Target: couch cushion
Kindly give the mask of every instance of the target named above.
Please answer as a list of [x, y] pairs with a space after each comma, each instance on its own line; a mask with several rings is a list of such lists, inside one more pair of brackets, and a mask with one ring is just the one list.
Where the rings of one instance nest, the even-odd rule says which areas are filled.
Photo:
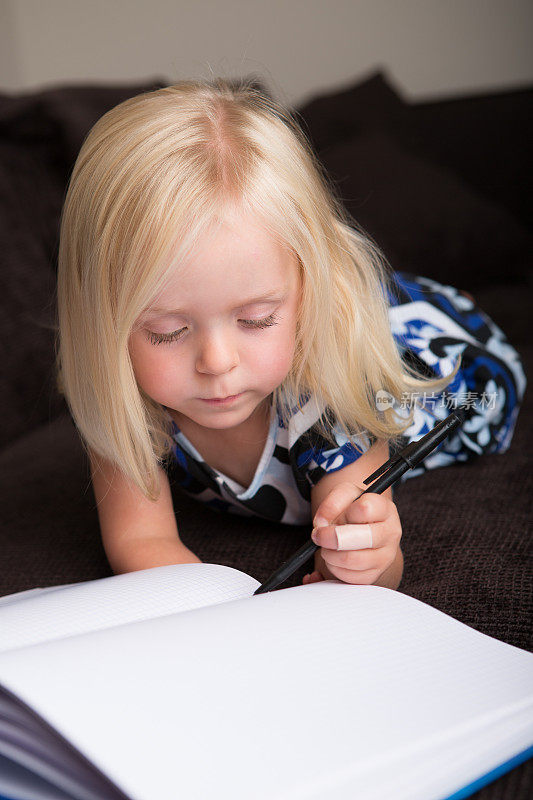
[[383, 250], [393, 268], [423, 275], [470, 291], [485, 285], [525, 282], [531, 272], [531, 254], [533, 250], [533, 236], [504, 208], [479, 194], [451, 172], [409, 152], [387, 134], [379, 131], [373, 131], [351, 138], [322, 152], [321, 160], [337, 188], [346, 208]]
[[533, 172], [533, 149], [530, 144], [533, 139], [533, 88], [472, 95], [424, 103], [417, 103], [409, 108], [409, 127], [394, 132], [408, 148], [431, 161], [451, 170], [482, 194], [504, 206], [530, 229], [533, 216], [533, 185], [530, 177]]
[[410, 135], [410, 107], [402, 98], [391, 82], [390, 78], [382, 69], [363, 79], [355, 82], [342, 89], [330, 91], [313, 96], [296, 109], [298, 120], [309, 137], [316, 152], [320, 153], [347, 140], [349, 141], [359, 134], [373, 130], [403, 132], [404, 137]]
[[0, 389], [2, 424], [0, 428], [0, 446], [13, 441], [28, 429], [58, 415], [66, 407], [55, 388], [54, 372], [55, 302], [59, 221], [68, 177], [84, 137], [96, 120], [117, 103], [156, 86], [151, 83], [146, 85], [65, 87], [18, 95], [0, 94], [0, 252], [1, 256], [0, 299], [0, 340], [2, 344], [2, 369], [0, 373]]

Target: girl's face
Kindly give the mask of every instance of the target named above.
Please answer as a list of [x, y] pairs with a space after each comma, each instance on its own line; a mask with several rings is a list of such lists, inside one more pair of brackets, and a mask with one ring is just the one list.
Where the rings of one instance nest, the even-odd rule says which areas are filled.
[[[296, 256], [276, 242], [263, 227], [234, 209], [225, 218], [224, 225], [201, 240], [185, 263], [180, 264], [179, 272], [136, 323], [128, 344], [138, 385], [154, 400], [167, 407], [178, 424], [184, 418], [202, 428], [224, 430], [242, 425], [284, 379], [292, 365], [295, 343], [297, 309], [300, 299], [300, 275]], [[205, 399], [226, 398], [233, 395], [240, 396], [225, 404], [208, 403]]]

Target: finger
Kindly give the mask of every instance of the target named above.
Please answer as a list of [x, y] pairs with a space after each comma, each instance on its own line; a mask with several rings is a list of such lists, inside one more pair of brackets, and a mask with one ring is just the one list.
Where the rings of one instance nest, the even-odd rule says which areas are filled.
[[333, 568], [341, 568], [358, 572], [374, 569], [385, 569], [394, 560], [394, 548], [383, 548], [378, 551], [369, 549], [365, 550], [355, 551], [322, 550], [324, 560], [327, 567], [331, 572]]
[[335, 526], [328, 526], [317, 529], [314, 529], [311, 534], [311, 538], [315, 544], [320, 545], [318, 546], [334, 549], [338, 549], [338, 541]]
[[332, 523], [360, 494], [365, 490], [352, 482], [347, 481], [337, 484], [317, 508], [313, 520], [313, 527], [318, 528]]
[[376, 546], [374, 539], [372, 526], [368, 524], [346, 525], [329, 526], [313, 530], [311, 536], [314, 543], [324, 548], [328, 548], [334, 550], [355, 550], [369, 548]]
[[348, 524], [339, 526], [335, 526], [335, 530], [337, 541], [337, 545], [336, 549], [342, 551], [350, 551], [378, 547], [380, 546], [375, 535], [375, 531], [377, 530], [377, 526], [369, 524]]
[[378, 568], [360, 571], [342, 568], [343, 567], [332, 566], [330, 569], [331, 573], [337, 578], [345, 583], [370, 585], [374, 583], [378, 578], [382, 571], [382, 570]]
[[353, 523], [366, 523], [382, 521], [388, 518], [394, 510], [396, 505], [387, 497], [381, 494], [371, 493], [366, 493], [347, 507], [345, 516], [346, 522]]
[[312, 540], [321, 547], [341, 551], [348, 551], [380, 548], [390, 544], [398, 544], [401, 538], [402, 532], [401, 522], [397, 513], [383, 522], [351, 524], [329, 526], [314, 530], [311, 535]]
[[313, 572], [306, 576], [308, 578], [307, 582], [310, 583], [319, 582], [324, 580], [324, 578], [321, 573], [317, 570], [313, 571]]

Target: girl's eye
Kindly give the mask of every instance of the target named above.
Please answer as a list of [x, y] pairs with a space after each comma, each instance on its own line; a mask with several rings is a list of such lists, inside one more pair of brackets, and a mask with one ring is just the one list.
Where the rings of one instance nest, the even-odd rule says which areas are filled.
[[[170, 343], [178, 340], [185, 328], [183, 328], [169, 334], [159, 334], [151, 332], [148, 332], [148, 338], [152, 344]], [[277, 324], [278, 317], [274, 312], [272, 315], [260, 320], [239, 320], [247, 327], [257, 329], [269, 327]]]

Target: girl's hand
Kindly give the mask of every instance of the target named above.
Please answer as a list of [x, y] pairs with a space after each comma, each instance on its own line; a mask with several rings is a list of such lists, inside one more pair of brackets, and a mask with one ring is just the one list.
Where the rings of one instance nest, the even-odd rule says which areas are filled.
[[365, 488], [347, 482], [337, 484], [316, 510], [314, 521], [318, 524], [313, 531], [311, 539], [322, 548], [315, 553], [315, 571], [305, 576], [302, 582], [305, 584], [328, 579], [337, 579], [350, 584], [374, 584], [401, 556], [399, 546], [402, 533], [401, 523], [396, 506], [387, 494], [368, 493], [354, 501]]

